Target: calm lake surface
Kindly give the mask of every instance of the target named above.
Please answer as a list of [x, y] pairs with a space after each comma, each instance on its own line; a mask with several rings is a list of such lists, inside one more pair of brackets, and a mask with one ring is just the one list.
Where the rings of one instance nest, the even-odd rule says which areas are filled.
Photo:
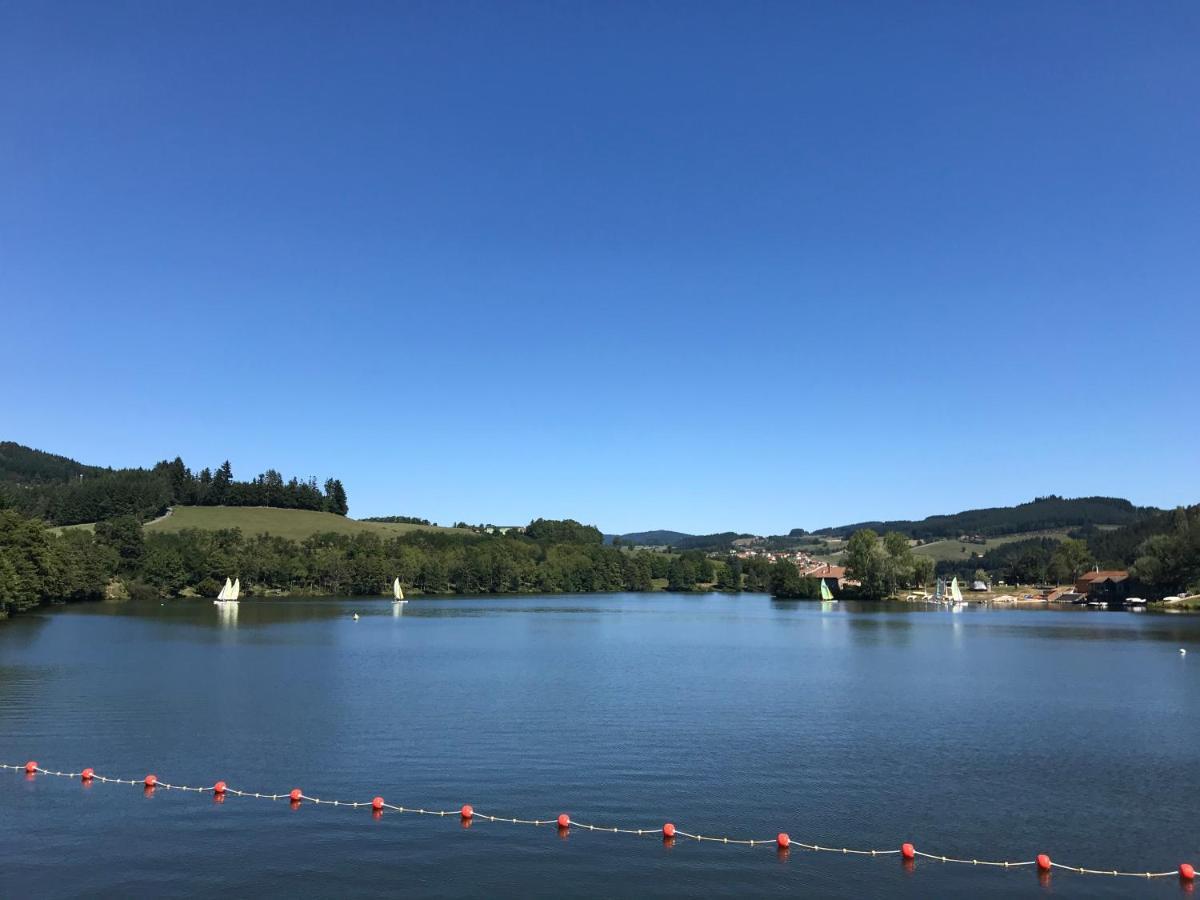
[[[694, 833], [770, 839], [781, 829], [797, 840], [833, 846], [894, 848], [907, 839], [926, 851], [973, 858], [1029, 860], [1041, 851], [1074, 866], [1165, 870], [1200, 859], [1200, 616], [1063, 610], [943, 610], [772, 602], [767, 596], [614, 595], [413, 600], [398, 618], [385, 601], [245, 601], [231, 623], [209, 602], [62, 608], [0, 623], [0, 761], [139, 778], [151, 771], [167, 782], [285, 792], [296, 786], [317, 797], [368, 801], [375, 793], [398, 805], [544, 818], [566, 811], [579, 821], [658, 829], [665, 820]], [[1177, 896], [1184, 890], [1175, 877], [1151, 882], [1056, 873], [1043, 884], [1032, 869], [994, 870], [920, 861], [908, 871], [899, 860], [717, 845], [572, 830], [484, 822], [342, 809], [158, 790], [151, 798], [138, 788], [0, 771], [0, 894], [6, 897], [288, 895], [742, 896], [784, 892], [816, 896]]]

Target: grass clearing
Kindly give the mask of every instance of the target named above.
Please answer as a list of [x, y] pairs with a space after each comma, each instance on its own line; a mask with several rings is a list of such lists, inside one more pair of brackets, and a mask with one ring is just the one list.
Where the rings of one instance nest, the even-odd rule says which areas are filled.
[[259, 507], [177, 506], [170, 515], [147, 524], [144, 529], [148, 532], [174, 532], [189, 528], [212, 530], [238, 527], [246, 536], [265, 533], [300, 541], [314, 534], [331, 532], [342, 534], [374, 533], [383, 538], [392, 537], [417, 531], [434, 531], [464, 534], [472, 533], [462, 529], [458, 529], [400, 523], [385, 523], [360, 521], [326, 512]]
[[1012, 542], [1034, 538], [1048, 538], [1059, 540], [1067, 538], [1067, 530], [1058, 530], [1027, 532], [988, 538], [985, 544], [972, 543], [955, 540], [944, 540], [927, 543], [913, 548], [914, 555], [928, 556], [936, 561], [969, 559], [974, 554], [982, 555], [993, 548]]

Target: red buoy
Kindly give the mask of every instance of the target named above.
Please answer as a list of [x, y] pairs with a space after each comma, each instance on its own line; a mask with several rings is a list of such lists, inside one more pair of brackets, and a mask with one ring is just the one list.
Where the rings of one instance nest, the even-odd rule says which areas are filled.
[[81, 780], [86, 781], [92, 780], [94, 777], [94, 771], [91, 767], [83, 769], [81, 773]]
[[468, 820], [472, 818], [474, 814], [473, 809], [471, 805], [464, 805], [461, 809], [461, 817]]
[[1193, 865], [1186, 863], [1182, 863], [1179, 867], [1179, 874], [1180, 878], [1186, 881], [1192, 881], [1195, 877], [1195, 871]]
[[382, 797], [376, 795], [371, 802], [372, 808], [377, 811], [382, 810], [384, 805], [384, 801]]
[[213, 792], [216, 794], [224, 794], [227, 787], [225, 781], [217, 781], [213, 787]]
[[1036, 859], [1038, 869], [1045, 871], [1050, 871], [1052, 864], [1051, 858], [1046, 854], [1039, 854]]
[[915, 858], [915, 849], [913, 843], [904, 843], [901, 848], [901, 854], [904, 859], [911, 860]]
[[154, 774], [150, 774], [145, 777], [144, 782], [145, 786], [151, 788], [155, 787], [157, 784], [157, 778]]
[[675, 836], [676, 830], [675, 826], [671, 823], [665, 823], [662, 828], [662, 832], [665, 838], [672, 838]]
[[24, 771], [28, 774], [33, 774], [37, 772], [38, 766], [37, 761], [29, 761], [25, 764]]
[[302, 797], [302, 792], [300, 788], [292, 789], [289, 795], [291, 801], [298, 803]]
[[784, 833], [779, 833], [777, 836], [777, 844], [779, 848], [784, 849], [788, 848], [790, 844], [790, 839], [788, 834]]
[[568, 828], [570, 825], [570, 818], [568, 814], [564, 813], [559, 815], [557, 819], [557, 823], [560, 828]]

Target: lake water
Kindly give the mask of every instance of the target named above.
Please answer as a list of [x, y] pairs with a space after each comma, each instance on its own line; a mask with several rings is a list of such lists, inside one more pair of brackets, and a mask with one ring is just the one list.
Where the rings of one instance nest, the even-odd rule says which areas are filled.
[[[693, 833], [769, 839], [782, 829], [794, 839], [829, 846], [892, 848], [910, 840], [923, 850], [972, 858], [1030, 860], [1040, 851], [1071, 865], [1162, 870], [1200, 861], [1200, 616], [1063, 610], [940, 610], [774, 602], [764, 596], [617, 595], [413, 600], [398, 618], [387, 601], [243, 601], [235, 625], [208, 603], [64, 607], [0, 623], [0, 761], [140, 778], [151, 771], [167, 782], [282, 792], [298, 786], [314, 796], [442, 809], [471, 804], [480, 812], [657, 829], [668, 820]], [[572, 830], [440, 818], [273, 802], [117, 786], [0, 771], [0, 895], [7, 897], [293, 895], [743, 896], [782, 892], [819, 896], [1174, 896], [1185, 890], [1175, 877], [1150, 882], [1055, 872], [1047, 883], [1030, 868], [1009, 871], [883, 858], [730, 846]]]

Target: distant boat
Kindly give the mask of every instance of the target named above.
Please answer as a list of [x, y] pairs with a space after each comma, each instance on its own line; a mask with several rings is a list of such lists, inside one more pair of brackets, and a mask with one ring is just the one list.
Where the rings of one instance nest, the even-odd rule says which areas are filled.
[[820, 599], [823, 601], [832, 601], [835, 599], [831, 591], [824, 578], [820, 578]]
[[952, 578], [950, 586], [950, 598], [952, 605], [952, 611], [959, 612], [966, 607], [956, 576]]
[[213, 602], [218, 605], [225, 604], [237, 604], [240, 591], [240, 580], [231, 581], [228, 577], [217, 598]]
[[396, 578], [393, 583], [393, 592], [394, 598], [393, 602], [398, 603], [404, 603], [406, 602], [399, 578]]

